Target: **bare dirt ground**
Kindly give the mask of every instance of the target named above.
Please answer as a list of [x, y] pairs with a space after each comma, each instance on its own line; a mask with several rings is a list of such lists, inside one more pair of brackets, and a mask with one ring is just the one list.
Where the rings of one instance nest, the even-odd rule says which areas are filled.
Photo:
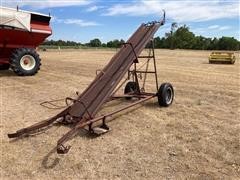
[[[0, 166], [2, 179], [240, 179], [240, 135], [239, 100], [240, 96], [239, 85], [239, 53], [237, 62], [233, 65], [208, 64], [207, 58], [210, 52], [205, 51], [163, 50], [156, 50], [157, 64], [160, 82], [171, 82], [175, 90], [175, 100], [172, 106], [168, 108], [159, 108], [157, 98], [115, 116], [108, 124], [112, 129], [108, 134], [95, 138], [80, 134], [67, 143], [73, 146], [67, 155], [58, 155], [54, 150], [57, 140], [70, 129], [64, 126], [55, 126], [41, 134], [17, 140], [9, 140], [6, 134], [54, 115], [60, 110], [49, 110], [39, 105], [42, 101], [57, 99], [71, 96], [77, 91], [82, 92], [94, 78], [96, 69], [101, 69], [108, 62], [115, 52], [110, 50], [69, 50], [60, 52], [56, 51], [40, 52], [43, 64], [41, 70], [35, 77], [19, 77], [10, 71], [1, 71], [0, 75], [1, 145], [1, 159]], [[150, 89], [154, 90], [153, 76], [150, 80]], [[115, 106], [123, 103], [116, 101]], [[114, 108], [111, 104], [108, 110]]]

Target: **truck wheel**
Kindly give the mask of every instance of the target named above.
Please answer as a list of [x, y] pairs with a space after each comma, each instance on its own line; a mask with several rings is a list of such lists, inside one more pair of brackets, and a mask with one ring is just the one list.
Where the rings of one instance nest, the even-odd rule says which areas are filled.
[[160, 106], [168, 107], [169, 106], [172, 104], [174, 97], [174, 90], [171, 84], [169, 83], [163, 83], [160, 87], [157, 94], [158, 98], [158, 102]]
[[41, 58], [40, 60], [38, 53], [34, 50], [36, 49], [28, 48], [20, 48], [18, 49], [17, 49], [13, 52], [11, 57], [10, 60], [11, 67], [12, 69], [17, 75], [22, 76], [30, 76], [36, 74], [40, 68], [41, 64]]
[[0, 70], [8, 70], [10, 66], [9, 64], [1, 64], [0, 66]]
[[[138, 83], [134, 82], [131, 81], [127, 83], [124, 90], [124, 94], [134, 93], [137, 89], [137, 84]], [[130, 97], [126, 97], [127, 100], [130, 100], [132, 98]]]

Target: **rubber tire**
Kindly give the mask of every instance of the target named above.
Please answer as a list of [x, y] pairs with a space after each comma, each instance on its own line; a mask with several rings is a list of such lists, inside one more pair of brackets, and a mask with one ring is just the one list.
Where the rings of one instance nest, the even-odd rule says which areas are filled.
[[[129, 81], [126, 85], [124, 90], [124, 94], [127, 94], [131, 92], [135, 92], [137, 89], [137, 83], [132, 81]], [[130, 97], [126, 97], [127, 100], [130, 100], [132, 98]]]
[[[13, 52], [11, 57], [10, 60], [10, 66], [11, 68], [17, 75], [22, 76], [31, 76], [36, 74], [40, 69], [41, 64], [41, 60], [38, 53], [32, 48], [21, 48], [17, 49]], [[21, 67], [20, 62], [21, 58], [25, 55], [31, 55], [34, 59], [36, 63], [35, 64], [34, 68], [33, 68], [30, 70], [26, 70]]]
[[[160, 87], [157, 94], [158, 98], [158, 102], [160, 106], [167, 107], [171, 105], [174, 99], [174, 90], [171, 84], [169, 83], [163, 83]], [[169, 94], [170, 92], [170, 99], [169, 99], [168, 95], [169, 96], [168, 92]]]
[[10, 64], [1, 64], [0, 66], [0, 70], [8, 70], [10, 68]]

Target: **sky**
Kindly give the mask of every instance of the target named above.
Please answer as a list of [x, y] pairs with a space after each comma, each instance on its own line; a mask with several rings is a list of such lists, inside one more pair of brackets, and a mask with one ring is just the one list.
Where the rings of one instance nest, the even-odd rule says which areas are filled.
[[20, 9], [25, 10], [48, 14], [52, 15], [51, 24], [53, 34], [48, 38], [56, 40], [60, 39], [65, 40], [70, 40], [83, 43], [89, 42], [91, 39], [98, 38], [103, 42], [107, 42], [114, 39], [122, 39], [127, 40], [140, 24], [155, 20], [161, 20], [163, 13], [163, 8], [166, 12], [166, 23], [158, 31], [155, 36], [163, 37], [166, 33], [170, 31], [171, 25], [174, 21], [180, 26], [185, 24], [197, 35], [201, 35], [209, 38], [226, 36], [233, 37], [240, 40], [240, 0], [154, 0], [0, 0], [0, 5], [7, 7], [15, 7], [18, 5]]

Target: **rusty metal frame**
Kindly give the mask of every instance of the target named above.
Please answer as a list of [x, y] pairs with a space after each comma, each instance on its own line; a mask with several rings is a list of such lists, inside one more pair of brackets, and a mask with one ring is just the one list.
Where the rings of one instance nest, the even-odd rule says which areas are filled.
[[[93, 118], [89, 112], [88, 111], [87, 107], [83, 104], [84, 107], [86, 112], [89, 116], [89, 118], [84, 120], [77, 120], [75, 119], [76, 124], [70, 131], [65, 134], [58, 140], [57, 145], [57, 153], [62, 154], [64, 154], [68, 152], [71, 146], [65, 146], [64, 143], [65, 143], [75, 134], [81, 129], [85, 127], [85, 126], [89, 126], [89, 130], [91, 133], [91, 128], [93, 124], [94, 123], [98, 121], [102, 121], [102, 126], [106, 126], [106, 118], [125, 110], [132, 107], [149, 100], [155, 97], [156, 93], [137, 92], [133, 94], [118, 95], [118, 96], [115, 95], [116, 91], [109, 99], [108, 102], [117, 99], [125, 98], [130, 97], [139, 99], [139, 100], [112, 112], [110, 112], [104, 115], [97, 117]], [[43, 130], [42, 128], [46, 127], [58, 121], [58, 119], [63, 118], [58, 122], [64, 122], [67, 110], [67, 108], [65, 111], [58, 115], [46, 120], [42, 121], [31, 126], [17, 131], [17, 132], [12, 134], [8, 134], [9, 139], [10, 138], [14, 138], [19, 137], [24, 135], [28, 135], [36, 132], [36, 130], [39, 131]], [[138, 78], [137, 73], [154, 73], [156, 76], [156, 81], [157, 79], [157, 72], [155, 68], [155, 71], [140, 71], [136, 69], [136, 66], [134, 62], [134, 75], [137, 79]], [[151, 56], [140, 56], [136, 58], [142, 58], [153, 59], [154, 64], [156, 64], [155, 59], [155, 55]], [[65, 100], [66, 103], [68, 100], [73, 101], [73, 104], [79, 100], [68, 97]], [[124, 84], [122, 84], [116, 89], [120, 89]], [[150, 47], [149, 51], [154, 51], [154, 49]], [[131, 73], [130, 69], [129, 67], [128, 74]], [[152, 39], [152, 44], [154, 44], [154, 42]], [[125, 79], [127, 80], [130, 78], [128, 77]], [[138, 62], [137, 60], [136, 63]]]
[[[158, 91], [158, 84], [156, 64], [154, 49], [154, 43], [153, 36], [159, 27], [165, 23], [165, 13], [162, 21], [156, 21], [141, 25], [138, 29], [128, 41], [112, 59], [106, 67], [102, 70], [100, 74], [97, 74], [96, 78], [81, 95], [79, 95], [77, 99], [67, 97], [65, 100], [68, 106], [68, 101], [74, 102], [64, 110], [55, 116], [49, 119], [40, 122], [26, 128], [20, 129], [16, 133], [8, 134], [8, 138], [14, 138], [34, 133], [43, 129], [54, 123], [60, 122], [63, 123], [70, 123], [75, 124], [73, 128], [59, 139], [57, 143], [57, 152], [61, 154], [69, 152], [70, 146], [63, 145], [81, 129], [87, 126], [89, 127], [89, 131], [92, 132], [93, 122], [102, 121], [101, 127], [107, 129], [106, 118], [120, 112], [144, 102], [149, 100], [157, 96], [157, 91], [153, 93], [148, 93], [140, 89], [138, 78], [138, 74], [142, 73], [146, 74], [151, 73], [155, 73], [156, 87]], [[94, 117], [99, 110], [99, 108], [105, 103], [116, 99], [130, 97], [138, 99], [138, 100], [126, 106], [114, 111], [98, 117]], [[118, 88], [117, 86], [120, 81], [127, 72], [128, 76], [124, 82], [129, 79], [131, 73], [134, 77], [134, 81], [138, 84], [138, 90], [133, 93], [117, 96], [116, 92], [123, 86], [123, 82]], [[142, 71], [137, 69], [136, 63], [138, 63], [138, 58], [146, 58], [148, 63], [152, 58], [154, 65], [154, 71], [147, 71], [149, 70]], [[152, 45], [148, 52], [152, 51], [152, 56], [149, 52], [149, 56], [140, 56], [141, 52], [149, 41], [151, 41]], [[130, 66], [134, 66], [134, 70], [130, 70]], [[87, 96], [90, 95], [90, 100]], [[126, 46], [132, 47], [130, 49]], [[105, 91], [108, 94], [104, 94]]]
[[[140, 93], [140, 90], [143, 89], [144, 91], [145, 81], [146, 83], [147, 74], [154, 74], [155, 78], [156, 88], [156, 93], [158, 90], [159, 86], [157, 72], [156, 64], [155, 53], [154, 39], [151, 39], [150, 42], [151, 46], [150, 44], [148, 56], [139, 56], [136, 58], [137, 60], [138, 61], [134, 62], [134, 70], [128, 70], [128, 80], [130, 80], [131, 73], [134, 76], [133, 81], [136, 82]], [[136, 64], [137, 62], [138, 64], [140, 58], [143, 59], [147, 59], [146, 66], [146, 70], [138, 70]], [[142, 87], [141, 89], [140, 87], [138, 79], [138, 74], [144, 74], [144, 79]], [[154, 70], [152, 71], [148, 71], [148, 68], [150, 60], [153, 60]], [[144, 63], [143, 65], [145, 65]]]
[[68, 152], [71, 146], [65, 146], [64, 144], [75, 134], [81, 129], [85, 127], [85, 126], [89, 126], [89, 129], [91, 129], [92, 124], [98, 121], [102, 121], [102, 125], [105, 125], [105, 121], [107, 117], [111, 116], [125, 110], [137, 105], [153, 98], [157, 95], [155, 94], [150, 96], [145, 96], [145, 97], [129, 105], [114, 111], [106, 114], [102, 116], [97, 117], [92, 119], [87, 120], [82, 122], [83, 121], [78, 122], [73, 128], [64, 135], [63, 134], [62, 138], [58, 140], [57, 145], [57, 153], [62, 154], [64, 154]]

